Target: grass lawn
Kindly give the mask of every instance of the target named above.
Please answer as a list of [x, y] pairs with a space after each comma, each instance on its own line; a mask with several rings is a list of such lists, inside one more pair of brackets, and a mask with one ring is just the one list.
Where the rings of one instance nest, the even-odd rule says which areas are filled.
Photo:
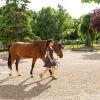
[[84, 48], [84, 45], [82, 44], [80, 45], [66, 45], [65, 44], [64, 49], [68, 49], [77, 48]]
[[96, 50], [96, 52], [100, 52], [100, 50]]
[[[65, 44], [64, 49], [73, 49], [74, 48], [76, 49], [79, 48], [77, 49], [82, 48], [87, 48], [83, 46], [85, 45], [83, 44], [78, 44], [80, 45], [74, 44], [76, 45], [66, 45]], [[100, 47], [100, 44], [93, 44], [94, 47]], [[100, 51], [99, 49], [98, 51]]]
[[8, 54], [8, 51], [0, 51], [0, 54]]

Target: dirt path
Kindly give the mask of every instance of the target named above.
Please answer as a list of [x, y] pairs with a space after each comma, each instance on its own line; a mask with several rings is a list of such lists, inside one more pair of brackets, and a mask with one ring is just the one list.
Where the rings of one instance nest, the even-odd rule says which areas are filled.
[[[51, 81], [51, 79], [48, 74], [45, 76], [43, 80], [40, 80], [39, 76], [38, 75], [40, 72], [42, 68], [43, 62], [40, 60], [37, 61], [34, 71], [34, 78], [30, 78], [29, 72], [31, 67], [31, 59], [21, 61], [19, 69], [22, 76], [20, 77], [16, 77], [15, 67], [13, 65], [13, 75], [10, 79], [7, 74], [4, 74], [0, 75], [0, 100], [62, 100], [100, 100], [100, 53], [92, 52], [76, 52], [64, 51], [64, 58], [60, 61], [61, 63], [60, 67], [57, 69], [56, 74], [58, 78], [59, 79], [55, 81]], [[3, 71], [8, 71], [6, 61], [0, 61], [0, 72]]]

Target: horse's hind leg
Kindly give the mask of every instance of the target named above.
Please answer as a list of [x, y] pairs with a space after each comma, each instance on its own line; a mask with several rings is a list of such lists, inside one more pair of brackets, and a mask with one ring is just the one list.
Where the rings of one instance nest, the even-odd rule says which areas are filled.
[[21, 76], [19, 73], [18, 66], [20, 59], [21, 58], [17, 58], [16, 61], [15, 65], [16, 67], [17, 75], [20, 76]]
[[14, 57], [11, 57], [11, 60], [8, 67], [9, 67], [10, 71], [9, 76], [12, 76], [12, 65], [15, 59]]
[[32, 65], [30, 73], [31, 75], [31, 79], [33, 76], [33, 70], [36, 60], [36, 58], [34, 58], [32, 62]]

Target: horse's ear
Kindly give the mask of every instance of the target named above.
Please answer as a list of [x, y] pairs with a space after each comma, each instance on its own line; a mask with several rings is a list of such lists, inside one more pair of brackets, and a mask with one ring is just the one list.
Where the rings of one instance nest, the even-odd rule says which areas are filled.
[[48, 47], [50, 43], [51, 42], [53, 41], [49, 39], [47, 41], [46, 39], [45, 48], [44, 46], [45, 50], [48, 48]]

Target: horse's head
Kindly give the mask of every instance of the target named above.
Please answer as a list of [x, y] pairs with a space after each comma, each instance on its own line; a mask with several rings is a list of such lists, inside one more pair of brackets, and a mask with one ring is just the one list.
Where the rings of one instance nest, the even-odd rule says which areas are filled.
[[52, 43], [53, 41], [53, 48], [56, 53], [59, 57], [60, 58], [64, 57], [63, 56], [62, 48], [61, 44], [58, 43], [52, 40], [47, 40], [45, 46], [45, 51], [47, 49], [51, 41]]
[[60, 43], [54, 42], [53, 48], [56, 53], [59, 57], [60, 58], [62, 58], [63, 57], [62, 46]]

